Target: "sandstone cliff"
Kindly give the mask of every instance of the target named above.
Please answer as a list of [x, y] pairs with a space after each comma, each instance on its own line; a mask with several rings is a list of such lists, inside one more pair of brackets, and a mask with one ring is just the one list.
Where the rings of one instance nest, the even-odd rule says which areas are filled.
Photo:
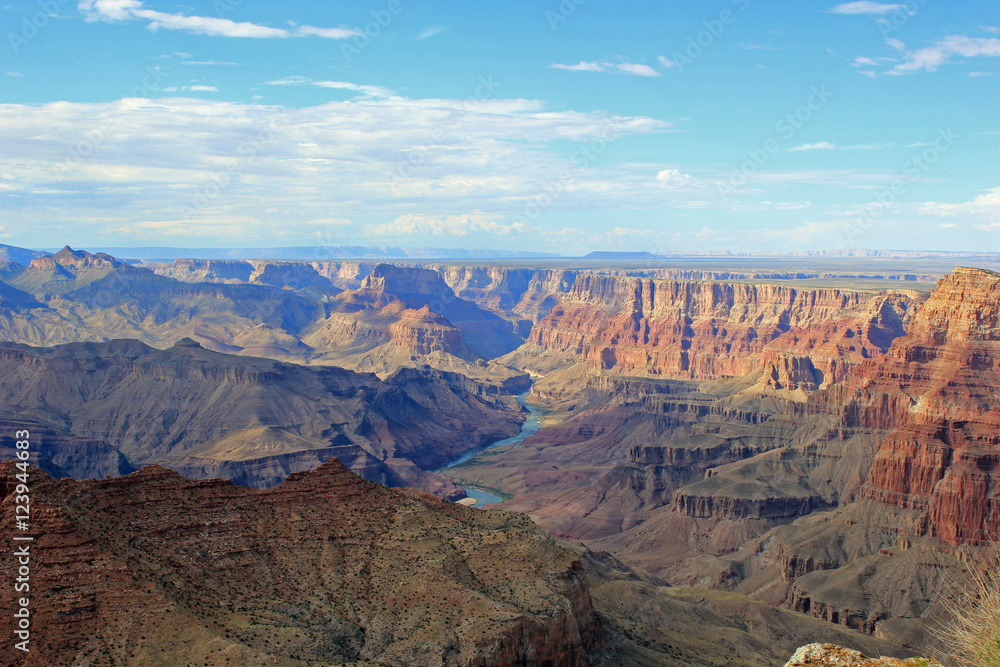
[[530, 369], [535, 359], [585, 360], [593, 369], [628, 375], [704, 379], [758, 374], [763, 382], [779, 388], [812, 390], [841, 381], [852, 367], [887, 350], [893, 340], [902, 335], [919, 302], [916, 293], [872, 293], [831, 289], [802, 290], [782, 285], [669, 281], [581, 273], [566, 296], [532, 330], [525, 346], [509, 358]]
[[924, 531], [952, 543], [982, 544], [992, 535], [1000, 534], [1000, 331], [1000, 274], [981, 270], [960, 268], [941, 280], [931, 298], [916, 315], [907, 336], [896, 341], [885, 360], [865, 368], [859, 379], [861, 386], [849, 406], [849, 416], [863, 424], [896, 430], [884, 439], [861, 494], [887, 504], [924, 511]]

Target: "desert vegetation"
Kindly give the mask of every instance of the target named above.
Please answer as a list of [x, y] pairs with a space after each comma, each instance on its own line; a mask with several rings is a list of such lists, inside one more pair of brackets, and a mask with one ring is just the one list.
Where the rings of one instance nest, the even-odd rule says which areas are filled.
[[995, 554], [974, 569], [970, 587], [957, 596], [957, 601], [950, 607], [954, 618], [940, 633], [942, 641], [951, 648], [955, 658], [963, 665], [967, 664], [976, 667], [1000, 667], [1000, 558]]

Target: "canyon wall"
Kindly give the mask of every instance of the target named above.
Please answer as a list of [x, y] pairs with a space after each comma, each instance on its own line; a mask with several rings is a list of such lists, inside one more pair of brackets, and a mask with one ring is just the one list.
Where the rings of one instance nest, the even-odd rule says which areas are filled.
[[594, 369], [613, 373], [658, 377], [710, 379], [760, 373], [762, 379], [776, 387], [814, 389], [841, 381], [853, 366], [886, 350], [895, 338], [902, 335], [920, 300], [915, 293], [876, 293], [831, 289], [799, 289], [781, 285], [671, 281], [588, 274], [578, 275], [569, 293], [533, 328], [524, 347], [508, 358], [530, 369], [534, 358], [554, 357], [584, 361]]
[[893, 430], [883, 441], [862, 492], [864, 496], [887, 504], [924, 511], [924, 532], [954, 544], [981, 544], [1000, 533], [1000, 398], [1000, 274], [981, 270], [960, 268], [941, 280], [930, 300], [917, 312], [906, 336], [897, 340], [883, 360], [862, 368], [853, 383], [861, 384], [848, 407], [851, 420]]

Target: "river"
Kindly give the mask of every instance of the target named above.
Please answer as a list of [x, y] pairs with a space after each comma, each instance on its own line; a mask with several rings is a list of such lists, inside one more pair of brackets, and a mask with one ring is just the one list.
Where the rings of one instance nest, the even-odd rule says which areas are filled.
[[[456, 466], [470, 460], [484, 451], [498, 447], [512, 445], [511, 450], [517, 446], [526, 438], [538, 432], [541, 426], [540, 421], [541, 413], [532, 405], [526, 401], [529, 391], [515, 397], [530, 413], [523, 424], [519, 433], [512, 437], [499, 440], [478, 450], [466, 453], [439, 469], [442, 470]], [[485, 490], [474, 488], [463, 488], [468, 496], [477, 499], [477, 503], [471, 507], [481, 507], [487, 504], [501, 502], [502, 498]]]

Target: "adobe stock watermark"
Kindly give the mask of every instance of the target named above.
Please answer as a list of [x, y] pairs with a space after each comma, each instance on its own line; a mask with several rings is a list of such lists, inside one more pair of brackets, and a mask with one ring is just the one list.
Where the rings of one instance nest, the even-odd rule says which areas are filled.
[[343, 58], [348, 63], [370, 45], [374, 39], [378, 38], [383, 32], [403, 10], [402, 0], [389, 0], [383, 9], [370, 11], [371, 20], [367, 21], [362, 27], [354, 27], [353, 29], [357, 34], [348, 41], [343, 41], [340, 47]]
[[783, 142], [787, 142], [821, 110], [834, 95], [833, 91], [829, 90], [825, 84], [813, 85], [805, 102], [778, 119], [774, 127], [777, 136], [769, 136], [759, 147], [746, 150], [747, 158], [741, 162], [738, 168], [734, 168], [727, 181], [717, 182], [717, 188], [723, 197], [733, 194], [747, 185], [751, 177], [764, 167], [773, 155], [782, 150]]
[[731, 0], [737, 11], [727, 8], [720, 11], [716, 18], [706, 20], [702, 22], [703, 30], [692, 36], [688, 36], [687, 44], [683, 51], [676, 51], [671, 55], [672, 67], [676, 68], [678, 72], [683, 72], [685, 67], [692, 65], [726, 32], [727, 28], [735, 22], [740, 14], [750, 8], [751, 0]]
[[235, 177], [242, 173], [251, 162], [256, 159], [260, 150], [275, 139], [279, 130], [289, 124], [288, 112], [273, 116], [269, 119], [266, 127], [247, 137], [235, 148], [234, 155], [239, 158], [222, 170], [216, 172], [204, 183], [200, 186], [188, 203], [182, 207], [182, 215], [186, 221], [190, 220], [219, 197], [232, 183]]
[[881, 17], [876, 23], [883, 38], [888, 38], [905, 25], [918, 11], [921, 6], [925, 4], [927, 0], [908, 0], [904, 3], [895, 5], [893, 11]]
[[29, 42], [37, 36], [41, 30], [47, 26], [52, 18], [56, 17], [59, 9], [64, 6], [74, 4], [72, 0], [39, 0], [36, 3], [37, 11], [33, 12], [30, 16], [26, 15], [22, 17], [21, 26], [18, 32], [9, 31], [7, 35], [8, 43], [15, 54], [19, 53], [22, 47], [27, 46]]
[[898, 178], [889, 186], [879, 192], [874, 199], [862, 208], [856, 219], [845, 228], [845, 242], [848, 247], [854, 244], [859, 234], [866, 231], [892, 207], [898, 203], [899, 197], [905, 193], [910, 182], [926, 174], [939, 159], [958, 142], [961, 136], [953, 132], [951, 128], [938, 130], [937, 136], [931, 144], [905, 162], [902, 167], [903, 175]]
[[390, 186], [397, 185], [401, 179], [411, 178], [419, 167], [425, 165], [432, 154], [441, 148], [437, 148], [447, 135], [445, 127], [452, 125], [463, 113], [474, 110], [481, 103], [491, 98], [501, 84], [493, 79], [492, 75], [478, 77], [477, 83], [473, 95], [464, 99], [457, 109], [450, 110], [448, 116], [435, 124], [435, 128], [428, 136], [430, 145], [413, 146], [399, 162], [394, 173], [389, 175], [388, 180]]
[[560, 24], [565, 22], [576, 13], [578, 7], [586, 2], [586, 0], [561, 0], [555, 10], [546, 10], [544, 16], [550, 28], [553, 32], [557, 30]]
[[575, 181], [574, 171], [588, 168], [601, 156], [605, 153], [611, 143], [622, 136], [623, 131], [617, 118], [611, 118], [601, 128], [598, 134], [584, 146], [575, 151], [570, 158], [576, 170], [566, 168], [560, 172], [556, 181], [544, 187], [542, 191], [530, 199], [521, 213], [511, 216], [512, 223], [526, 225], [538, 219], [557, 199], [574, 185]]

